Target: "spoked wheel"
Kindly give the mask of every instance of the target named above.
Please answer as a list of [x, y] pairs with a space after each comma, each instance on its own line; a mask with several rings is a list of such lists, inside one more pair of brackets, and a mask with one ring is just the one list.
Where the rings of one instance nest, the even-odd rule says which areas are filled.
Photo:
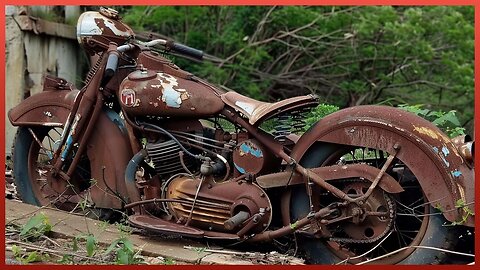
[[[415, 176], [401, 160], [395, 159], [386, 172], [391, 176], [395, 178], [405, 191], [398, 194], [388, 194], [379, 187], [375, 188], [363, 205], [349, 204], [339, 208], [336, 214], [328, 219], [338, 221], [322, 225], [322, 237], [318, 239], [310, 238], [302, 239], [303, 249], [309, 262], [319, 264], [354, 264], [369, 261], [376, 264], [432, 264], [439, 263], [446, 257], [443, 251], [424, 248], [407, 248], [411, 246], [418, 246], [451, 249], [456, 240], [454, 227], [444, 226], [446, 221], [442, 215], [430, 206]], [[338, 145], [326, 144], [308, 153], [302, 160], [305, 167], [314, 167], [341, 164], [366, 163], [381, 169], [389, 154], [380, 151], [360, 148], [348, 148]], [[309, 211], [309, 200], [303, 187], [293, 190], [291, 205], [291, 219], [296, 220], [305, 216]], [[361, 179], [343, 179], [330, 182], [352, 197], [364, 195], [371, 183]], [[341, 201], [330, 193], [318, 188], [314, 190], [314, 198], [313, 202], [318, 209]]]
[[86, 156], [82, 158], [74, 173], [69, 181], [53, 178], [51, 172], [53, 156], [60, 143], [60, 139], [63, 129], [55, 127], [20, 127], [16, 136], [13, 151], [13, 170], [15, 181], [20, 198], [27, 203], [40, 206], [50, 206], [69, 211], [78, 208], [79, 204], [86, 201], [86, 191], [90, 185], [90, 166], [88, 158]]

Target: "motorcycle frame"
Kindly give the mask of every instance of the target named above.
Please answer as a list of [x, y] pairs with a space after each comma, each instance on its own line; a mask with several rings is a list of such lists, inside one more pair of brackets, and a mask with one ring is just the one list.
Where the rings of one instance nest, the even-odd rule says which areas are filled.
[[[108, 60], [104, 57], [99, 60], [99, 68], [90, 81], [76, 97], [65, 125], [65, 135], [55, 155], [56, 158], [52, 176], [68, 180], [76, 168], [79, 159], [85, 151], [94, 129], [101, 114], [104, 100], [104, 89], [101, 85], [103, 77], [103, 68]], [[232, 108], [225, 106], [220, 113], [230, 121], [241, 126], [252, 136], [262, 143], [277, 156], [284, 160], [305, 178], [310, 178], [316, 174], [300, 166], [299, 162], [305, 153], [318, 142], [322, 141], [354, 146], [375, 147], [375, 145], [360, 139], [347, 139], [341, 136], [341, 131], [346, 127], [358, 125], [358, 119], [363, 115], [358, 115], [356, 119], [350, 120], [349, 114], [355, 114], [347, 111], [335, 114], [335, 121], [324, 121], [317, 124], [300, 138], [290, 154], [286, 153], [283, 145], [278, 142], [270, 135], [255, 126], [249, 124], [241, 115]], [[436, 189], [440, 188], [444, 205], [448, 206], [447, 210], [454, 209], [455, 200], [466, 198], [464, 192], [468, 191], [466, 203], [473, 201], [473, 191], [468, 188], [474, 184], [465, 182], [469, 175], [463, 177], [457, 185], [448, 172], [448, 168], [442, 167], [442, 161], [440, 157], [435, 157], [430, 149], [429, 155], [433, 157], [434, 166], [427, 167], [425, 171], [440, 176], [427, 185], [421, 185], [426, 190], [427, 196], [432, 205], [439, 201], [438, 196], [434, 196]], [[127, 120], [126, 126], [127, 134], [115, 133], [115, 136], [125, 136], [130, 149], [123, 154], [130, 155], [127, 160], [140, 150], [140, 146], [133, 130], [135, 125]], [[59, 169], [63, 166], [62, 151], [68, 151], [67, 142], [71, 145], [78, 143], [79, 147], [75, 157], [66, 172]], [[458, 153], [450, 156], [448, 162], [455, 168], [463, 168], [461, 172], [470, 172], [473, 176], [473, 171], [465, 170], [466, 165], [462, 158], [451, 159], [456, 156], [460, 157], [456, 148], [450, 143], [444, 145], [450, 153]], [[416, 132], [416, 140], [424, 142], [423, 149], [429, 145], [438, 145], [443, 139], [442, 135], [436, 138], [427, 132]], [[332, 192], [339, 197], [351, 201], [346, 194], [322, 180], [320, 176], [311, 178], [315, 183]], [[448, 220], [453, 221], [462, 215], [461, 208], [457, 211], [450, 211], [443, 214]], [[388, 119], [389, 112], [380, 112], [375, 115], [364, 114], [367, 119]], [[432, 124], [413, 119], [412, 121], [422, 127], [434, 130]], [[365, 126], [384, 128], [389, 125], [376, 120], [371, 124]], [[390, 144], [379, 149], [395, 155], [394, 145]], [[116, 172], [117, 177], [116, 184], [121, 190], [125, 190], [123, 179], [117, 179], [121, 172]], [[110, 44], [103, 55], [107, 55], [116, 50], [116, 44]], [[288, 219], [288, 205], [282, 205], [282, 212], [286, 212], [284, 219], [284, 224]], [[473, 216], [465, 224], [473, 226]], [[408, 135], [414, 134], [413, 130], [407, 130]], [[400, 130], [404, 126], [398, 125], [395, 129]], [[398, 138], [405, 135], [397, 134]], [[338, 123], [343, 123], [342, 129]], [[354, 112], [360, 110], [353, 108]], [[125, 191], [119, 193], [126, 195]], [[353, 120], [356, 124], [351, 124]], [[389, 128], [393, 128], [391, 123]], [[331, 132], [326, 132], [329, 128]], [[75, 118], [80, 115], [79, 119]]]

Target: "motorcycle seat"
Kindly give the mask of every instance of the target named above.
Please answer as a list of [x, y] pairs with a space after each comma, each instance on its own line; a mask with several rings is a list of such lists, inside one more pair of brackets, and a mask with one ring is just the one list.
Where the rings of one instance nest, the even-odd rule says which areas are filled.
[[318, 105], [318, 97], [312, 94], [303, 96], [293, 97], [273, 103], [263, 102], [245, 96], [233, 91], [220, 95], [225, 104], [240, 112], [244, 116], [248, 119], [250, 124], [254, 125], [274, 116], [284, 112], [306, 107], [310, 107]]

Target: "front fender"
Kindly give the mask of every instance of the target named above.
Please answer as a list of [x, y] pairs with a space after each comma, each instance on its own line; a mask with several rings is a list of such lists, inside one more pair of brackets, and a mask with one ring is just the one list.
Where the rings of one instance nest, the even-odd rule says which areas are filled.
[[[103, 208], [122, 208], [122, 200], [128, 200], [128, 194], [125, 186], [124, 175], [126, 167], [131, 157], [133, 156], [127, 132], [123, 124], [123, 120], [112, 110], [104, 108], [96, 122], [96, 127], [92, 133], [87, 143], [86, 153], [89, 159], [90, 163], [91, 176], [96, 184], [90, 187], [87, 191], [89, 197], [96, 207]], [[63, 127], [73, 106], [74, 101], [80, 91], [76, 90], [58, 90], [56, 91], [45, 91], [32, 96], [28, 98], [18, 105], [10, 110], [8, 114], [9, 119], [14, 126], [54, 126]]]
[[78, 90], [58, 90], [56, 91], [44, 91], [29, 97], [13, 108], [8, 113], [8, 117], [13, 126], [30, 126], [34, 125], [53, 126], [63, 126], [66, 120], [76, 98], [80, 91]]
[[446, 219], [452, 222], [462, 220], [463, 214], [468, 216], [464, 225], [474, 226], [474, 218], [455, 206], [460, 199], [467, 204], [470, 209], [474, 212], [474, 174], [473, 169], [469, 168], [450, 139], [434, 125], [426, 120], [408, 112], [391, 107], [370, 105], [368, 106], [360, 106], [344, 109], [321, 119], [300, 138], [293, 149], [291, 155], [296, 160], [302, 162], [302, 157], [318, 142], [322, 142], [365, 147], [382, 150], [391, 154], [395, 153], [394, 145], [398, 144], [400, 148], [397, 153], [397, 157], [404, 162], [417, 177], [422, 188], [431, 205], [435, 207], [440, 206]]

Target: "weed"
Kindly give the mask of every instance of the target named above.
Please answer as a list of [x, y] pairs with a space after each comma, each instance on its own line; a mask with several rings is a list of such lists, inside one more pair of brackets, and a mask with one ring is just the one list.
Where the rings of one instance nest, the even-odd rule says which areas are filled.
[[99, 229], [102, 231], [106, 231], [106, 228], [107, 230], [109, 224], [108, 221], [100, 221], [98, 224]]
[[463, 199], [458, 199], [455, 204], [455, 208], [463, 210], [463, 212], [462, 219], [458, 221], [455, 221], [450, 224], [452, 226], [465, 224], [468, 218], [475, 215], [473, 211], [471, 210]]
[[64, 254], [61, 259], [57, 260], [56, 262], [60, 264], [71, 264], [75, 263], [73, 261], [73, 256], [68, 254]]
[[97, 241], [94, 235], [92, 234], [88, 234], [86, 238], [86, 244], [87, 256], [92, 257], [94, 254], [97, 248]]
[[12, 251], [14, 255], [15, 259], [24, 264], [28, 264], [28, 263], [44, 261], [46, 259], [48, 259], [48, 256], [37, 252], [38, 251], [34, 251], [26, 253], [23, 249], [15, 245], [12, 246]]
[[121, 264], [125, 265], [130, 264], [137, 264], [142, 262], [143, 260], [135, 251], [133, 244], [126, 236], [122, 236], [113, 242], [112, 242], [110, 246], [105, 250], [104, 254], [106, 255], [111, 253], [115, 253], [115, 264]]
[[164, 263], [164, 265], [175, 265], [175, 263], [176, 263], [174, 259], [170, 258], [166, 257], [168, 258], [165, 258]]
[[30, 218], [27, 223], [23, 226], [21, 231], [20, 234], [21, 239], [28, 239], [32, 240], [37, 238], [50, 232], [52, 228], [52, 227], [46, 215], [42, 212], [41, 212]]

